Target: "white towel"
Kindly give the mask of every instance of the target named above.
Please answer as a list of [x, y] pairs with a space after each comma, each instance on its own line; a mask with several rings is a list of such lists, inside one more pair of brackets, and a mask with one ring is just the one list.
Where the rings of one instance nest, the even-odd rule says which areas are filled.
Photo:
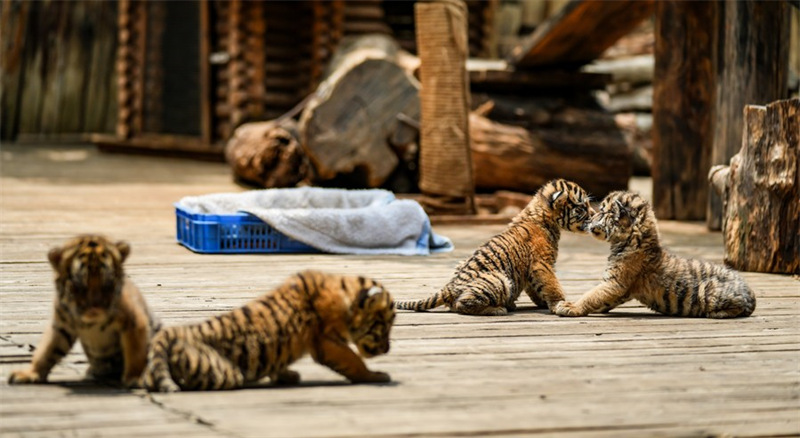
[[240, 193], [224, 193], [182, 198], [178, 203], [180, 207], [193, 213], [212, 214], [230, 214], [240, 212], [253, 214], [283, 234], [325, 252], [341, 254], [376, 254], [427, 255], [432, 253], [452, 251], [453, 245], [449, 238], [435, 234], [432, 230], [428, 216], [416, 201], [396, 199], [392, 192], [380, 189], [358, 190], [330, 189], [311, 187], [257, 190]]

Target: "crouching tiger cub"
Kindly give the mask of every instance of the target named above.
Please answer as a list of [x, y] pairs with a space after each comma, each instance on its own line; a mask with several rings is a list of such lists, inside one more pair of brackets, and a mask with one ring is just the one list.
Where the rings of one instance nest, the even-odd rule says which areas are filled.
[[556, 309], [557, 314], [563, 316], [581, 316], [596, 312], [606, 312], [632, 299], [636, 299], [653, 310], [666, 315], [694, 317], [724, 318], [749, 316], [757, 305], [754, 293], [736, 271], [709, 262], [682, 258], [668, 252], [660, 244], [655, 216], [648, 202], [637, 194], [626, 192], [613, 192], [604, 199], [597, 214], [590, 220], [589, 231], [597, 238], [611, 243], [611, 254], [601, 283], [574, 303], [562, 302]]
[[575, 183], [560, 179], [551, 181], [540, 188], [526, 207], [514, 218], [507, 229], [481, 246], [465, 261], [457, 267], [454, 277], [438, 292], [427, 299], [395, 303], [398, 309], [421, 311], [445, 305], [455, 312], [474, 315], [504, 315], [516, 307], [515, 303], [523, 289], [539, 307], [549, 307], [552, 311], [557, 303], [565, 299], [554, 271], [561, 229], [577, 232], [585, 232], [585, 226], [593, 213], [587, 193]]
[[142, 378], [142, 385], [152, 391], [172, 392], [182, 390], [234, 389], [267, 376], [276, 383], [297, 383], [300, 375], [286, 367], [307, 353], [317, 362], [327, 366], [354, 382], [389, 382], [389, 374], [369, 370], [361, 358], [347, 344], [353, 342], [362, 356], [367, 358], [389, 352], [389, 333], [395, 317], [391, 296], [378, 282], [361, 277], [331, 275], [313, 271], [305, 271], [292, 276], [275, 290], [230, 312], [195, 325], [165, 328], [153, 339], [148, 366]]
[[50, 371], [69, 351], [76, 340], [80, 341], [89, 363], [87, 377], [100, 379], [119, 380], [128, 387], [135, 384], [146, 365], [148, 343], [152, 333], [158, 330], [158, 322], [150, 313], [143, 297], [137, 288], [125, 278], [123, 263], [131, 251], [126, 242], [111, 242], [104, 237], [95, 235], [83, 235], [68, 241], [64, 246], [51, 249], [47, 257], [55, 271], [56, 294], [54, 315], [51, 323], [34, 353], [30, 369], [13, 372], [9, 377], [9, 383], [34, 383], [46, 381]]

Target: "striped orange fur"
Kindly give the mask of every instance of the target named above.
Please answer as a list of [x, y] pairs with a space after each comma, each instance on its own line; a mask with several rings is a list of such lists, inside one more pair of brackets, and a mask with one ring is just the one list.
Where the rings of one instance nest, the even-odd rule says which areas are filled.
[[130, 252], [130, 246], [124, 242], [112, 242], [103, 236], [93, 235], [82, 235], [68, 241], [62, 246], [51, 249], [47, 257], [55, 271], [56, 295], [53, 319], [36, 349], [29, 369], [12, 372], [9, 378], [9, 383], [27, 383], [44, 382], [52, 369], [71, 349], [76, 340], [80, 341], [89, 363], [87, 377], [120, 381], [127, 386], [135, 385], [146, 364], [148, 343], [151, 336], [159, 327], [158, 321], [151, 315], [143, 297], [135, 285], [124, 276], [123, 263]]
[[142, 378], [142, 385], [151, 391], [161, 391], [234, 389], [266, 377], [278, 383], [296, 383], [300, 376], [287, 368], [308, 352], [316, 362], [327, 366], [354, 382], [388, 382], [389, 374], [368, 370], [362, 359], [348, 344], [352, 342], [363, 357], [371, 357], [389, 352], [389, 337], [395, 314], [391, 296], [378, 282], [362, 277], [333, 275], [314, 271], [304, 271], [290, 277], [276, 289], [239, 308], [197, 324], [163, 329], [153, 340], [147, 369]]
[[548, 307], [552, 310], [557, 303], [565, 299], [554, 270], [561, 230], [585, 233], [585, 226], [593, 213], [589, 195], [575, 183], [560, 179], [551, 181], [540, 188], [526, 207], [512, 221], [507, 229], [478, 248], [471, 256], [457, 267], [454, 277], [440, 291], [425, 299], [414, 301], [404, 301], [395, 303], [398, 309], [421, 311], [445, 305], [455, 312], [473, 315], [504, 315], [516, 307], [516, 301], [523, 290], [540, 307]]
[[596, 238], [610, 242], [611, 252], [602, 282], [574, 303], [562, 302], [556, 309], [556, 313], [563, 316], [581, 316], [597, 312], [606, 312], [632, 299], [636, 299], [656, 312], [672, 316], [724, 318], [748, 316], [755, 310], [756, 300], [753, 292], [737, 272], [723, 266], [700, 260], [682, 258], [669, 252], [661, 246], [655, 216], [649, 203], [639, 195], [631, 192], [613, 192], [604, 199], [597, 214], [592, 219], [588, 229]]

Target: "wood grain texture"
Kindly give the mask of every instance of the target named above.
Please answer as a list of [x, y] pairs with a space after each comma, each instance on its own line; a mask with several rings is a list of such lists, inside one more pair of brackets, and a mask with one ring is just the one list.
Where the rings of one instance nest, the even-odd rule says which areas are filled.
[[[786, 2], [761, 2], [752, 0], [742, 1], [727, 0], [718, 4], [720, 17], [720, 24], [717, 47], [716, 94], [713, 141], [710, 165], [726, 164], [742, 147], [743, 113], [744, 105], [762, 105], [787, 97], [787, 88], [789, 60], [790, 5]], [[720, 230], [722, 220], [722, 204], [720, 198], [712, 192], [708, 198], [706, 222], [710, 229]]]
[[470, 137], [476, 187], [486, 190], [507, 189], [532, 193], [547, 181], [557, 178], [565, 178], [576, 182], [600, 199], [613, 190], [625, 190], [631, 174], [631, 152], [625, 139], [611, 116], [607, 115], [609, 126], [584, 128], [581, 124], [592, 122], [585, 115], [575, 110], [566, 126], [556, 127], [537, 127], [529, 130], [522, 127], [498, 123], [474, 113], [470, 114]]
[[572, 0], [556, 14], [538, 26], [534, 32], [512, 49], [508, 59], [509, 63], [519, 69], [551, 65], [582, 65], [597, 58], [620, 38], [628, 33], [644, 19], [653, 13], [655, 2], [649, 0], [639, 1], [602, 1]]
[[656, 3], [656, 37], [653, 106], [653, 206], [658, 219], [701, 220], [705, 218], [708, 193], [706, 178], [710, 165], [713, 136], [713, 111], [715, 100], [714, 44], [716, 39], [717, 2], [687, 2], [670, 0]]
[[[296, 365], [305, 382], [294, 388], [263, 386], [239, 391], [148, 396], [78, 381], [88, 365], [80, 348], [75, 348], [54, 371], [52, 385], [8, 386], [5, 382], [9, 372], [25, 365], [50, 316], [53, 294], [52, 273], [45, 256], [50, 247], [79, 232], [101, 232], [132, 243], [127, 273], [166, 325], [195, 322], [237, 307], [283, 281], [288, 274], [307, 268], [372, 276], [382, 281], [397, 299], [423, 298], [448, 281], [456, 264], [504, 226], [436, 226], [436, 231], [455, 240], [455, 251], [426, 257], [302, 255], [198, 255], [175, 243], [173, 202], [184, 196], [243, 190], [232, 182], [228, 165], [97, 153], [91, 148], [4, 145], [2, 156], [2, 220], [0, 224], [0, 436], [50, 437], [55, 435], [80, 436], [336, 437], [519, 436], [580, 437], [792, 436], [800, 433], [800, 377], [797, 366], [800, 341], [800, 282], [787, 276], [752, 273], [742, 274], [758, 295], [758, 307], [752, 317], [728, 321], [664, 318], [632, 302], [609, 314], [566, 320], [532, 308], [531, 303], [521, 299], [519, 310], [503, 318], [470, 317], [444, 312], [398, 312], [390, 354], [367, 361], [370, 367], [390, 373], [395, 383], [387, 385], [349, 385], [339, 376], [305, 358]], [[583, 235], [563, 234], [556, 271], [569, 299], [576, 298], [599, 282], [608, 252], [607, 245]], [[663, 244], [682, 255], [722, 262], [722, 235], [708, 232], [702, 223], [660, 222]], [[647, 191], [647, 180], [636, 180], [631, 185]]]
[[400, 161], [387, 141], [399, 125], [398, 114], [404, 114], [416, 120], [419, 116], [419, 83], [400, 66], [397, 60], [399, 48], [395, 42], [388, 37], [379, 34], [345, 40], [332, 59], [325, 78], [306, 105], [299, 122], [301, 144], [312, 163], [319, 181], [329, 180], [341, 174], [362, 173], [363, 185], [369, 187], [378, 187], [387, 179]]
[[725, 238], [725, 262], [739, 270], [791, 274], [800, 274], [800, 168], [800, 98], [772, 102], [766, 106], [745, 106], [744, 113], [743, 143], [740, 150], [730, 161], [730, 166], [715, 166], [710, 173], [713, 184], [721, 190], [723, 203], [723, 234]]

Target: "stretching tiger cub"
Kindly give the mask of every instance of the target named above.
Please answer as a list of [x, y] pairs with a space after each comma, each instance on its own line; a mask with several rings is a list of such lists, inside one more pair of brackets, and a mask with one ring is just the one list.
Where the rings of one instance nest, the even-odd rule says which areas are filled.
[[154, 337], [147, 369], [142, 378], [142, 385], [152, 391], [172, 392], [182, 390], [234, 389], [267, 376], [276, 383], [297, 383], [300, 375], [286, 368], [308, 352], [319, 363], [327, 366], [354, 382], [389, 382], [389, 374], [368, 370], [362, 359], [347, 344], [353, 341], [362, 356], [367, 357], [388, 353], [390, 331], [395, 315], [391, 296], [378, 282], [361, 277], [331, 275], [313, 271], [305, 271], [292, 276], [275, 290], [230, 312], [195, 325], [165, 328]]
[[130, 246], [124, 242], [112, 243], [102, 236], [92, 235], [83, 235], [68, 241], [64, 246], [54, 248], [47, 254], [54, 271], [57, 292], [53, 320], [34, 353], [30, 369], [13, 372], [9, 377], [9, 383], [31, 383], [44, 382], [52, 368], [68, 353], [76, 340], [80, 340], [90, 365], [87, 376], [99, 379], [120, 380], [127, 386], [133, 386], [146, 366], [148, 342], [152, 333], [158, 330], [158, 322], [152, 317], [140, 292], [125, 276], [122, 265], [130, 252]]
[[395, 303], [398, 309], [421, 311], [444, 305], [461, 314], [480, 315], [504, 315], [516, 308], [515, 301], [524, 290], [537, 306], [553, 309], [557, 303], [564, 300], [562, 289], [555, 275], [554, 268], [561, 229], [577, 232], [585, 232], [585, 226], [593, 213], [587, 193], [575, 183], [560, 179], [551, 181], [538, 190], [528, 205], [514, 218], [507, 229], [478, 248], [471, 257], [459, 265], [454, 276], [444, 288], [427, 299]]
[[757, 304], [753, 292], [736, 271], [709, 262], [678, 257], [662, 248], [659, 241], [656, 220], [649, 203], [637, 194], [626, 192], [613, 192], [607, 196], [589, 225], [589, 231], [597, 238], [611, 243], [611, 255], [601, 283], [574, 303], [562, 302], [556, 309], [557, 314], [563, 316], [581, 316], [596, 312], [606, 312], [632, 299], [636, 299], [653, 310], [666, 315], [694, 317], [724, 318], [749, 316]]

